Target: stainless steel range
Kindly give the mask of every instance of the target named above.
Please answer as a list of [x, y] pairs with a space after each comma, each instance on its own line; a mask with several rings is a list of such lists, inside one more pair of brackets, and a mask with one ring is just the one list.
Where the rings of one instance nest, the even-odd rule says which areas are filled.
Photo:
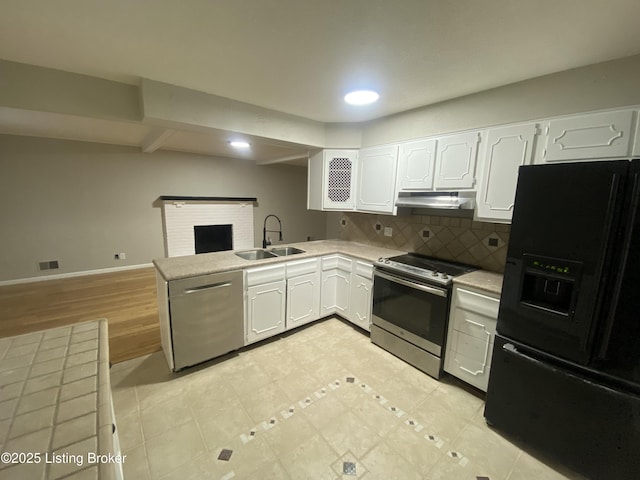
[[452, 283], [452, 278], [479, 269], [473, 266], [446, 261], [413, 253], [392, 257], [378, 259], [375, 266], [373, 296], [373, 311], [371, 331], [371, 341], [435, 378], [439, 378], [442, 370], [442, 359], [447, 330]]

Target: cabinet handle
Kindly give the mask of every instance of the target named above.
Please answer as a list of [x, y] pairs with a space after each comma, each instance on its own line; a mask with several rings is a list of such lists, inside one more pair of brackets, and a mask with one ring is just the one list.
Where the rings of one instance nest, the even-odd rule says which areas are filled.
[[483, 363], [482, 370], [478, 371], [472, 371], [460, 365], [459, 366], [460, 370], [461, 370], [472, 375], [476, 376], [480, 374], [484, 373], [485, 369], [485, 365]]
[[469, 320], [465, 318], [465, 322], [472, 324], [472, 325], [477, 326], [483, 329], [485, 333], [485, 334], [490, 335], [486, 330], [485, 325], [480, 323]]
[[403, 279], [390, 275], [383, 273], [380, 271], [374, 271], [374, 280], [376, 276], [390, 281], [405, 286], [428, 293], [447, 298], [447, 291], [442, 289], [421, 284]]
[[232, 283], [230, 282], [221, 282], [223, 283], [219, 283], [201, 286], [188, 289], [183, 292], [186, 294], [195, 293], [203, 290], [221, 288], [228, 287], [232, 285]]

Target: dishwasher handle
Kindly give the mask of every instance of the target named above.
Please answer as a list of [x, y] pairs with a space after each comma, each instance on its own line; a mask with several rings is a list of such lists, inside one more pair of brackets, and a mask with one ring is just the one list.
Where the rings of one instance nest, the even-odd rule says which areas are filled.
[[208, 290], [218, 289], [221, 288], [229, 287], [233, 284], [230, 282], [221, 282], [217, 283], [204, 285], [183, 290], [183, 294], [189, 294], [196, 293]]

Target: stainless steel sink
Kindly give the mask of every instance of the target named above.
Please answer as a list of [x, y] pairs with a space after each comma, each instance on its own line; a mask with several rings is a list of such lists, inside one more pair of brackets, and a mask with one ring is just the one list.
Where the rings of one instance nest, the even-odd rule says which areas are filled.
[[305, 253], [305, 251], [294, 247], [275, 247], [268, 250], [278, 256], [285, 256], [298, 254], [303, 253]]
[[260, 249], [255, 249], [253, 250], [249, 250], [245, 251], [235, 252], [235, 255], [247, 260], [257, 260], [269, 258], [274, 258], [278, 256], [276, 254], [266, 250]]

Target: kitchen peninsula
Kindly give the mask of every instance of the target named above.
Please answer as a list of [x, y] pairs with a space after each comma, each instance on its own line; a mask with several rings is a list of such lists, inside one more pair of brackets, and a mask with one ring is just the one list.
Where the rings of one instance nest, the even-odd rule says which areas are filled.
[[[321, 318], [336, 314], [368, 332], [372, 321], [374, 264], [380, 259], [401, 255], [405, 252], [345, 240], [324, 240], [289, 244], [287, 251], [297, 253], [281, 256], [267, 256], [269, 250], [257, 249], [248, 252], [251, 260], [240, 257], [245, 252], [227, 251], [153, 260], [157, 270], [157, 283], [162, 345], [167, 364], [175, 372]], [[477, 271], [458, 278], [467, 285], [499, 294], [500, 274]]]

